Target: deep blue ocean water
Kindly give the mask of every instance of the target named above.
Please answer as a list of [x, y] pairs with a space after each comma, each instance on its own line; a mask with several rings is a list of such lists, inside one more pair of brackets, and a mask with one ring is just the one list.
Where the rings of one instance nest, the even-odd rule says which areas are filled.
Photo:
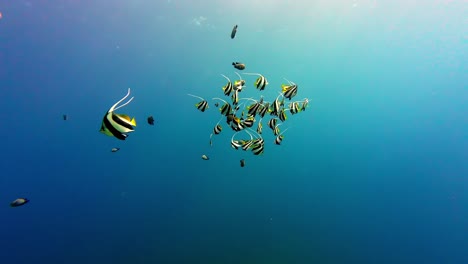
[[[439, 263], [468, 264], [468, 26], [466, 1], [407, 0], [267, 1], [166, 1], [4, 1], [0, 2], [0, 111], [2, 147], [0, 162], [0, 264], [43, 263], [244, 263]], [[247, 85], [241, 96], [274, 100], [286, 78], [298, 84], [297, 100], [307, 97], [311, 101], [307, 109], [284, 122], [285, 138], [277, 147], [264, 119], [265, 154], [258, 156], [229, 147], [232, 133], [222, 120], [223, 132], [213, 137], [213, 147], [209, 145], [209, 135], [220, 116], [211, 98], [222, 97], [223, 73], [235, 81], [233, 61], [246, 62], [246, 72], [260, 72], [268, 78], [269, 84], [263, 93], [253, 87], [254, 76], [245, 76]], [[138, 127], [123, 141], [98, 133], [103, 115], [117, 101], [125, 95], [129, 86], [135, 99], [127, 106], [117, 111], [136, 117]], [[210, 107], [204, 114], [193, 106], [199, 101], [186, 93], [198, 95], [209, 100]], [[8, 204], [20, 196], [31, 200], [23, 207], [11, 208]], [[235, 40], [229, 37], [234, 24], [239, 26]], [[156, 125], [148, 126], [145, 118], [154, 115]], [[246, 167], [239, 167], [239, 159], [245, 159]], [[120, 152], [111, 153], [112, 147], [120, 147]], [[204, 153], [211, 158], [206, 161], [200, 158]]]

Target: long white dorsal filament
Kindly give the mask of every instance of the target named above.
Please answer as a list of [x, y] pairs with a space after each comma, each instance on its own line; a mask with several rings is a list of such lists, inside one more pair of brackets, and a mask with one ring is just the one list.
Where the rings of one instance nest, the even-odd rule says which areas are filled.
[[128, 101], [124, 104], [120, 106], [117, 107], [118, 103], [119, 104], [127, 98], [130, 94], [130, 88], [128, 88], [128, 92], [127, 92], [126, 96], [125, 96], [111, 107], [109, 111], [110, 112], [112, 112], [119, 109], [124, 106], [130, 103], [134, 98], [133, 96], [129, 101]]

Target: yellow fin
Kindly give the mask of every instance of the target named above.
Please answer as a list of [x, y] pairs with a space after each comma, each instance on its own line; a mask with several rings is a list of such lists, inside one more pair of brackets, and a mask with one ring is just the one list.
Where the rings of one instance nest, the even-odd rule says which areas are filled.
[[124, 114], [115, 114], [118, 116], [130, 122], [131, 120], [131, 119], [128, 115]]

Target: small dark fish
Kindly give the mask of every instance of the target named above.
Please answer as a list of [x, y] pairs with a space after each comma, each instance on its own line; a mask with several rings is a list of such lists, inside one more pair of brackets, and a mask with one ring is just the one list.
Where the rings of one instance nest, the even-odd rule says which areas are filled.
[[111, 150], [112, 152], [116, 152], [120, 150], [120, 148], [112, 148]]
[[219, 107], [219, 103], [215, 103], [215, 105], [214, 103], [215, 107]]
[[240, 166], [243, 167], [245, 166], [245, 161], [246, 160], [242, 159], [240, 161]]
[[10, 206], [13, 207], [18, 207], [23, 205], [29, 202], [30, 201], [26, 198], [19, 198], [10, 203]]
[[231, 35], [231, 39], [234, 39], [237, 32], [238, 25], [235, 25], [232, 30]]
[[150, 125], [154, 125], [154, 120], [153, 116], [149, 116], [147, 119], [148, 124]]
[[232, 64], [234, 67], [235, 68], [239, 70], [244, 70], [245, 68], [245, 64], [243, 63], [237, 62], [233, 62]]
[[68, 118], [68, 117], [65, 113], [63, 116], [63, 120], [65, 120], [65, 122]]

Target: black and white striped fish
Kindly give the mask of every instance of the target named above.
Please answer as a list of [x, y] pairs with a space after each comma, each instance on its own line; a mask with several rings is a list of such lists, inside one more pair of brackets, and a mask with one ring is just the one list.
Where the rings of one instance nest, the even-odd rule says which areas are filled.
[[126, 96], [125, 96], [111, 107], [106, 113], [103, 118], [102, 124], [101, 125], [100, 132], [106, 135], [115, 137], [121, 140], [125, 140], [128, 135], [127, 134], [134, 131], [136, 124], [135, 118], [131, 118], [127, 115], [123, 114], [117, 114], [113, 112], [128, 104], [133, 100], [133, 97], [125, 103], [119, 106], [116, 106], [124, 100], [130, 95], [130, 88], [128, 88], [128, 92]]
[[251, 75], [258, 76], [258, 77], [254, 84], [256, 88], [260, 90], [261, 91], [263, 91], [268, 84], [268, 82], [266, 78], [262, 75], [258, 73], [242, 73], [246, 75]]
[[227, 77], [225, 75], [221, 74], [228, 82], [225, 86], [222, 87], [224, 94], [224, 95], [229, 96], [230, 96], [230, 95], [233, 90], [233, 86], [231, 80]]
[[277, 137], [276, 137], [274, 142], [276, 145], [280, 145], [283, 139], [284, 139], [284, 135], [283, 135], [288, 129], [288, 128], [284, 130], [281, 134], [277, 135]]
[[283, 122], [287, 120], [287, 116], [285, 112], [285, 109], [283, 108], [279, 111], [278, 115], [279, 119]]
[[187, 95], [200, 99], [201, 101], [194, 105], [198, 108], [196, 109], [201, 110], [199, 111], [203, 112], [207, 109], [209, 108], [208, 102], [203, 98], [195, 95], [189, 94]]
[[282, 84], [282, 92], [285, 98], [289, 99], [290, 100], [297, 94], [297, 90], [298, 88], [297, 84], [294, 83], [286, 79], [285, 79], [288, 83], [288, 85], [284, 84]]
[[271, 118], [268, 123], [268, 126], [272, 129], [274, 129], [276, 126], [277, 122], [277, 118]]

